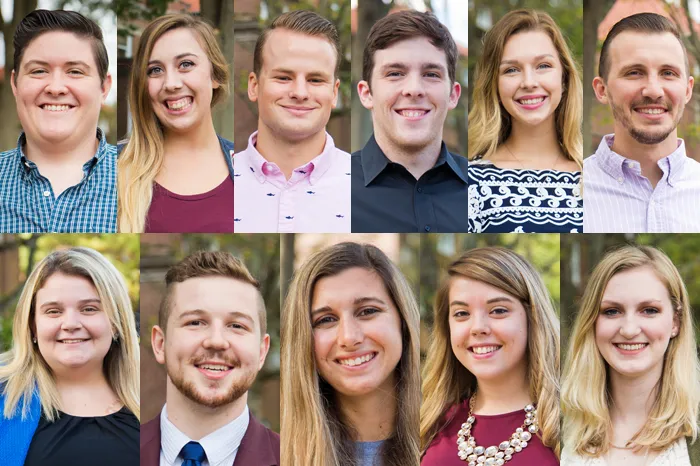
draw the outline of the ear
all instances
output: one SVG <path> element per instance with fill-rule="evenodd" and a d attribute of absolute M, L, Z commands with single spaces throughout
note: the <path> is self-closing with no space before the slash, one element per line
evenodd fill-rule
<path fill-rule="evenodd" d="M 678 336 L 680 328 L 680 311 L 676 311 L 674 314 L 672 330 L 672 338 Z"/>
<path fill-rule="evenodd" d="M 248 96 L 250 101 L 256 102 L 258 98 L 258 82 L 257 77 L 254 72 L 250 72 L 248 79 Z"/>
<path fill-rule="evenodd" d="M 258 370 L 261 370 L 265 362 L 266 357 L 269 351 L 270 343 L 270 338 L 269 334 L 265 334 L 265 335 L 261 341 L 260 346 L 260 351 L 259 366 Z"/>
<path fill-rule="evenodd" d="M 17 94 L 17 90 L 15 82 L 15 72 L 16 71 L 12 70 L 10 78 L 10 81 L 13 94 L 16 98 Z"/>
<path fill-rule="evenodd" d="M 689 76 L 688 83 L 686 91 L 686 101 L 685 99 L 686 105 L 691 99 L 693 94 L 694 78 L 693 76 Z"/>
<path fill-rule="evenodd" d="M 164 332 L 158 325 L 154 325 L 152 329 L 151 338 L 151 343 L 155 358 L 159 364 L 165 364 L 165 356 L 164 351 L 165 339 Z"/>
<path fill-rule="evenodd" d="M 112 78 L 111 74 L 108 73 L 105 78 L 104 82 L 102 84 L 102 103 L 105 103 L 107 97 L 111 89 L 112 85 Z"/>
<path fill-rule="evenodd" d="M 373 101 L 369 83 L 363 80 L 358 83 L 357 87 L 357 91 L 361 102 L 364 107 L 369 110 L 373 110 Z"/>
<path fill-rule="evenodd" d="M 336 108 L 338 99 L 338 96 L 340 81 L 339 79 L 336 79 L 334 86 L 334 95 L 332 107 L 335 108 Z"/>
<path fill-rule="evenodd" d="M 600 103 L 607 105 L 609 103 L 607 95 L 607 87 L 604 81 L 601 77 L 598 76 L 593 79 L 592 85 L 597 99 Z"/>
<path fill-rule="evenodd" d="M 452 85 L 448 107 L 449 110 L 453 109 L 457 106 L 461 93 L 461 87 L 460 83 L 456 82 Z"/>

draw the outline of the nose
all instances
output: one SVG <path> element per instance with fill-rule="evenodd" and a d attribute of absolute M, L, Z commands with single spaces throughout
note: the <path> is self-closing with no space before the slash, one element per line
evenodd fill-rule
<path fill-rule="evenodd" d="M 80 312 L 77 310 L 67 309 L 64 313 L 61 325 L 62 330 L 70 331 L 77 330 L 83 327 L 80 317 Z"/>
<path fill-rule="evenodd" d="M 60 95 L 65 94 L 68 92 L 65 84 L 65 80 L 62 72 L 53 72 L 50 77 L 48 84 L 46 85 L 45 90 L 48 94 L 55 95 Z"/>
<path fill-rule="evenodd" d="M 664 93 L 663 88 L 661 82 L 658 77 L 654 75 L 650 75 L 642 91 L 642 95 L 651 99 L 655 100 L 663 97 Z"/>
<path fill-rule="evenodd" d="M 425 92 L 424 84 L 420 73 L 409 73 L 406 78 L 404 82 L 404 86 L 402 94 L 408 97 L 420 97 L 424 96 Z"/>
<path fill-rule="evenodd" d="M 344 349 L 350 349 L 358 346 L 362 343 L 364 336 L 361 325 L 352 318 L 341 320 L 338 330 L 337 339 L 339 345 Z"/>
<path fill-rule="evenodd" d="M 208 334 L 203 343 L 203 347 L 210 349 L 223 350 L 230 348 L 230 344 L 226 337 L 226 330 L 223 324 L 219 325 L 212 323 Z"/>
<path fill-rule="evenodd" d="M 472 319 L 471 333 L 473 336 L 480 335 L 490 335 L 490 327 L 488 324 L 488 317 L 481 312 L 474 312 Z"/>
<path fill-rule="evenodd" d="M 619 332 L 622 337 L 626 339 L 631 339 L 635 337 L 640 333 L 641 333 L 641 329 L 637 320 L 633 313 L 625 315 L 625 316 L 621 323 L 621 327 Z"/>
<path fill-rule="evenodd" d="M 290 98 L 298 100 L 307 100 L 309 96 L 306 79 L 301 78 L 295 78 L 290 91 Z"/>
<path fill-rule="evenodd" d="M 527 89 L 534 88 L 538 86 L 538 82 L 536 74 L 534 70 L 530 67 L 525 67 L 522 74 L 521 88 Z"/>
<path fill-rule="evenodd" d="M 178 72 L 166 72 L 165 75 L 164 86 L 165 90 L 170 92 L 175 91 L 182 88 L 182 81 L 180 76 Z"/>

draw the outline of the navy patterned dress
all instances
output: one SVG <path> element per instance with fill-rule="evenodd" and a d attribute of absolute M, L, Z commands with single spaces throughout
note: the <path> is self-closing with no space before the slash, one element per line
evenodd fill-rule
<path fill-rule="evenodd" d="M 468 221 L 468 233 L 503 233 L 508 232 L 531 233 L 581 233 L 583 225 L 583 200 L 581 194 L 581 172 L 572 172 L 552 170 L 507 169 L 499 168 L 485 160 L 470 161 L 467 172 L 469 204 Z"/>

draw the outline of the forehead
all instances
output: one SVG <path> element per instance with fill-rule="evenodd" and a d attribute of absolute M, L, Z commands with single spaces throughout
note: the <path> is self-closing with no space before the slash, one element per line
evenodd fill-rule
<path fill-rule="evenodd" d="M 283 68 L 293 71 L 307 71 L 325 72 L 331 74 L 335 71 L 337 58 L 335 46 L 324 36 L 310 35 L 283 28 L 279 28 L 270 31 L 262 50 L 263 59 L 262 68 L 268 70 Z"/>
<path fill-rule="evenodd" d="M 657 33 L 648 33 L 632 31 L 625 31 L 616 36 L 609 45 L 609 53 L 608 58 L 610 69 L 618 69 L 629 66 L 636 65 L 655 67 L 669 65 L 684 69 L 686 61 L 686 56 L 679 40 L 671 32 Z"/>
<path fill-rule="evenodd" d="M 236 279 L 225 277 L 214 276 L 212 277 L 201 277 L 188 279 L 183 282 L 175 284 L 173 288 L 171 318 L 177 318 L 183 313 L 188 311 L 199 310 L 218 317 L 223 317 L 232 312 L 240 312 L 246 314 L 259 324 L 258 312 L 259 297 L 258 290 L 252 285 Z"/>
<path fill-rule="evenodd" d="M 67 302 L 95 298 L 99 298 L 97 290 L 91 280 L 85 277 L 76 275 L 68 275 L 60 272 L 56 272 L 47 278 L 44 284 L 36 293 L 36 305 L 40 306 L 42 303 L 52 301 Z"/>
<path fill-rule="evenodd" d="M 538 56 L 545 55 L 551 55 L 557 60 L 559 60 L 559 54 L 552 40 L 548 34 L 543 31 L 524 31 L 513 35 L 506 41 L 503 52 L 503 60 L 509 60 L 528 61 Z"/>
<path fill-rule="evenodd" d="M 620 299 L 627 297 L 637 300 L 648 299 L 670 299 L 668 289 L 656 271 L 650 266 L 642 266 L 619 272 L 611 277 L 604 291 L 603 299 Z"/>
<path fill-rule="evenodd" d="M 447 69 L 447 57 L 445 51 L 433 45 L 427 37 L 418 37 L 399 41 L 382 50 L 377 50 L 374 55 L 375 70 L 384 66 L 394 64 L 402 64 L 403 66 L 419 68 L 425 65 L 437 63 L 442 65 Z"/>
<path fill-rule="evenodd" d="M 484 300 L 488 300 L 492 298 L 506 296 L 517 302 L 520 300 L 499 288 L 484 282 L 464 277 L 455 277 L 450 280 L 449 295 L 449 301 L 458 300 L 462 301 L 469 300 L 479 301 Z"/>
<path fill-rule="evenodd" d="M 153 47 L 149 60 L 158 60 L 163 61 L 172 59 L 175 56 L 187 53 L 191 53 L 203 58 L 207 58 L 206 54 L 202 46 L 197 32 L 190 28 L 176 28 L 165 33 L 157 39 Z"/>
<path fill-rule="evenodd" d="M 354 267 L 345 270 L 335 275 L 322 278 L 317 282 L 314 288 L 312 300 L 312 307 L 314 308 L 325 305 L 331 305 L 334 303 L 345 303 L 353 300 L 357 298 L 368 297 L 373 297 L 381 299 L 388 305 L 393 304 L 382 279 L 375 271 L 358 267 Z"/>
<path fill-rule="evenodd" d="M 96 65 L 93 48 L 93 39 L 82 37 L 70 32 L 58 31 L 51 31 L 42 34 L 32 40 L 25 49 L 22 56 L 22 63 L 26 63 L 31 60 L 35 60 L 47 62 L 53 64 L 61 64 L 74 61 L 82 61 L 88 64 L 91 68 L 96 68 Z"/>

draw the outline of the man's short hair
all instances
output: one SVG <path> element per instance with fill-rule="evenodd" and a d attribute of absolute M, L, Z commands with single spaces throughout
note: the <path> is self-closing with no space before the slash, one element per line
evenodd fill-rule
<path fill-rule="evenodd" d="M 14 46 L 14 61 L 15 81 L 16 81 L 22 58 L 25 50 L 33 40 L 44 33 L 56 31 L 73 33 L 79 37 L 91 40 L 94 57 L 101 83 L 104 83 L 108 71 L 109 61 L 107 52 L 104 42 L 102 31 L 98 25 L 93 21 L 76 12 L 60 10 L 43 10 L 39 9 L 31 12 L 21 20 L 14 34 L 13 42 Z"/>
<path fill-rule="evenodd" d="M 263 65 L 263 49 L 270 33 L 276 29 L 284 29 L 312 36 L 318 36 L 327 40 L 332 44 L 336 52 L 335 76 L 338 76 L 342 54 L 338 31 L 333 23 L 327 19 L 312 11 L 306 10 L 295 10 L 281 15 L 274 19 L 271 24 L 264 29 L 257 40 L 254 51 L 254 59 L 253 70 L 256 76 L 260 76 L 260 72 Z"/>
<path fill-rule="evenodd" d="M 670 33 L 677 38 L 682 48 L 685 59 L 685 64 L 686 74 L 689 75 L 689 67 L 686 49 L 678 29 L 674 23 L 667 18 L 661 15 L 653 13 L 639 13 L 622 19 L 614 25 L 606 37 L 601 49 L 599 60 L 599 76 L 606 81 L 610 68 L 609 47 L 615 37 L 622 33 L 627 31 L 654 34 Z"/>
<path fill-rule="evenodd" d="M 458 50 L 455 42 L 447 27 L 440 23 L 436 16 L 429 12 L 420 12 L 413 10 L 405 10 L 396 13 L 390 14 L 376 22 L 370 30 L 364 50 L 363 59 L 362 79 L 369 84 L 374 66 L 374 56 L 376 51 L 385 49 L 401 41 L 419 37 L 426 37 L 432 45 L 444 51 L 446 56 L 447 70 L 452 84 L 456 79 L 456 65 L 458 57 Z"/>
<path fill-rule="evenodd" d="M 165 294 L 160 305 L 158 317 L 158 324 L 165 333 L 170 312 L 172 308 L 174 287 L 177 283 L 181 283 L 189 279 L 204 277 L 223 277 L 235 279 L 251 285 L 257 290 L 258 298 L 258 312 L 262 337 L 266 332 L 266 312 L 263 298 L 260 292 L 260 285 L 241 261 L 229 253 L 222 251 L 199 251 L 190 255 L 169 269 L 165 276 L 166 287 Z"/>

